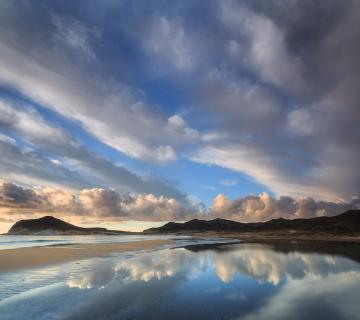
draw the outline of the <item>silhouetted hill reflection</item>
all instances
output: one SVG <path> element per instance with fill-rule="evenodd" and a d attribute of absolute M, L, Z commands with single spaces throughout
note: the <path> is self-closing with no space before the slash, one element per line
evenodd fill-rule
<path fill-rule="evenodd" d="M 323 241 L 288 241 L 290 240 L 276 241 L 267 240 L 260 243 L 257 241 L 252 242 L 255 245 L 259 245 L 263 248 L 267 248 L 284 253 L 288 253 L 297 252 L 334 255 L 343 256 L 351 259 L 360 262 L 360 242 L 340 241 L 335 241 L 331 242 Z M 234 244 L 241 244 L 241 248 L 252 243 L 251 241 L 241 242 L 243 241 L 235 241 L 229 245 L 224 245 L 220 243 L 211 243 L 195 245 L 190 245 L 184 246 L 185 249 L 196 252 L 207 250 L 213 250 L 219 252 L 236 250 Z"/>
<path fill-rule="evenodd" d="M 0 313 L 5 319 L 38 318 L 45 313 L 48 319 L 225 319 L 358 319 L 360 312 L 358 297 L 360 290 L 360 265 L 357 258 L 349 252 L 358 249 L 354 244 L 342 244 L 327 246 L 323 243 L 302 243 L 298 244 L 276 243 L 268 244 L 245 243 L 241 244 L 202 246 L 161 250 L 127 257 L 115 257 L 83 261 L 74 268 L 74 264 L 67 264 L 69 272 L 52 284 L 31 290 L 0 302 Z M 17 275 L 18 278 L 36 279 L 36 274 L 50 271 L 41 269 Z"/>

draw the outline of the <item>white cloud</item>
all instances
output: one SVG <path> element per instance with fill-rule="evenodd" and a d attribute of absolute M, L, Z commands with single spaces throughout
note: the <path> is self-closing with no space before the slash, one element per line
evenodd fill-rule
<path fill-rule="evenodd" d="M 212 191 L 216 191 L 216 187 L 209 185 L 203 185 L 202 188 L 208 190 Z"/>
<path fill-rule="evenodd" d="M 50 159 L 50 161 L 56 165 L 62 165 L 62 162 L 60 160 L 56 159 Z"/>
<path fill-rule="evenodd" d="M 199 133 L 198 131 L 194 129 L 189 127 L 183 118 L 179 115 L 174 115 L 170 117 L 169 116 L 166 128 L 169 132 L 169 134 L 173 135 L 175 140 L 182 139 L 188 140 L 189 142 L 193 142 L 199 138 Z"/>
<path fill-rule="evenodd" d="M 7 41 L 7 34 L 4 30 L 0 35 L 0 51 L 1 55 L 0 64 L 0 83 L 8 85 L 18 90 L 23 94 L 68 118 L 77 121 L 91 134 L 104 143 L 124 153 L 137 158 L 154 161 L 170 161 L 176 159 L 174 146 L 179 147 L 198 133 L 183 123 L 174 129 L 174 123 L 165 118 L 158 109 L 146 103 L 144 97 L 138 94 L 137 88 L 129 88 L 105 76 L 98 70 L 99 62 L 97 61 L 86 64 L 86 68 L 74 68 L 71 62 L 66 59 L 68 52 L 57 52 L 55 47 L 51 46 L 51 42 L 43 44 L 48 47 L 44 48 L 35 42 L 31 45 L 35 48 L 30 54 L 27 50 L 25 42 L 16 47 Z M 24 36 L 25 30 L 18 29 L 19 37 Z M 168 135 L 169 126 L 173 131 Z M 32 131 L 40 130 L 33 126 Z M 184 131 L 179 134 L 176 130 Z"/>
<path fill-rule="evenodd" d="M 307 135 L 309 136 L 315 133 L 316 127 L 314 122 L 314 118 L 310 111 L 307 109 L 302 108 L 304 109 L 296 109 L 290 112 L 288 115 L 289 126 L 290 130 L 297 134 L 303 135 Z"/>
<path fill-rule="evenodd" d="M 66 145 L 75 144 L 68 133 L 63 129 L 53 125 L 46 123 L 40 115 L 35 109 L 28 105 L 23 106 L 20 110 L 16 105 L 9 103 L 8 101 L 0 100 L 0 128 L 2 127 L 13 130 L 29 141 L 34 141 L 41 144 L 52 144 L 58 146 L 58 147 Z"/>
<path fill-rule="evenodd" d="M 8 136 L 1 134 L 0 135 L 0 141 L 5 143 L 8 144 L 16 145 L 16 143 L 15 139 L 12 138 Z"/>
<path fill-rule="evenodd" d="M 169 65 L 180 71 L 187 71 L 192 69 L 196 61 L 195 60 L 193 44 L 191 43 L 190 38 L 179 21 L 175 19 L 172 19 L 163 16 L 155 18 L 148 34 L 144 40 L 146 49 L 154 56 L 155 60 L 158 60 L 160 65 L 165 64 Z"/>
<path fill-rule="evenodd" d="M 344 258 L 336 257 L 336 263 L 332 256 L 328 255 L 316 256 L 318 255 L 295 252 L 287 252 L 275 251 L 270 248 L 254 244 L 240 246 L 235 250 L 229 252 L 225 255 L 214 254 L 214 264 L 217 275 L 222 281 L 227 283 L 232 281 L 238 273 L 243 276 L 249 276 L 254 278 L 261 283 L 267 282 L 275 286 L 281 286 L 283 280 L 290 281 L 320 281 L 323 279 L 325 283 L 329 278 L 335 274 L 340 275 L 348 275 L 352 273 L 356 274 L 358 269 L 355 261 Z"/>
<path fill-rule="evenodd" d="M 360 203 L 358 198 L 348 203 L 338 203 L 319 201 L 309 198 L 294 199 L 289 197 L 272 198 L 269 194 L 251 195 L 231 201 L 226 195 L 220 194 L 216 196 L 212 208 L 206 209 L 201 203 L 195 202 L 185 205 L 173 198 L 148 194 L 125 194 L 112 189 L 96 188 L 73 191 L 64 188 L 48 187 L 40 187 L 26 188 L 4 181 L 0 181 L 0 203 L 2 218 L 15 219 L 20 217 L 37 217 L 46 214 L 55 214 L 60 217 L 72 219 L 94 219 L 104 221 L 131 220 L 146 221 L 183 221 L 196 218 L 203 219 L 223 218 L 246 222 L 252 222 L 265 221 L 280 217 L 289 219 L 298 218 L 311 218 L 325 215 L 330 216 L 338 214 L 350 209 L 359 208 Z"/>
<path fill-rule="evenodd" d="M 89 42 L 90 34 L 94 32 L 90 30 L 84 24 L 77 20 L 73 18 L 56 15 L 52 15 L 52 22 L 56 27 L 57 31 L 52 38 L 57 46 L 60 42 L 71 47 L 76 49 L 82 51 L 88 59 L 94 59 L 97 57 L 93 51 Z"/>
<path fill-rule="evenodd" d="M 359 289 L 360 276 L 358 271 L 347 273 L 331 274 L 325 282 L 321 279 L 313 279 L 309 277 L 308 279 L 299 281 L 289 281 L 275 296 L 270 299 L 260 308 L 256 311 L 249 314 L 241 319 L 251 320 L 254 319 L 299 319 L 309 318 L 316 314 L 321 318 L 328 318 L 334 315 L 338 318 L 352 319 L 357 317 L 360 311 L 359 305 L 357 302 L 357 293 Z"/>
<path fill-rule="evenodd" d="M 330 216 L 340 214 L 347 210 L 359 208 L 360 207 L 358 198 L 354 199 L 350 202 L 335 202 L 316 201 L 312 198 L 301 198 L 297 200 L 287 196 L 282 196 L 277 199 L 271 197 L 268 193 L 264 192 L 259 195 L 251 195 L 231 201 L 226 195 L 222 194 L 217 195 L 214 199 L 213 205 L 210 209 L 209 216 L 213 218 L 217 217 L 246 222 L 251 222 L 266 221 L 279 218 L 293 219 L 298 218 L 312 218 L 322 216 Z"/>
<path fill-rule="evenodd" d="M 169 161 L 173 161 L 177 159 L 176 153 L 175 153 L 174 149 L 170 146 L 159 146 L 155 151 L 156 156 L 159 161 L 163 161 L 164 162 Z"/>
<path fill-rule="evenodd" d="M 88 212 L 97 217 L 118 217 L 124 219 L 147 221 L 156 221 L 183 220 L 190 217 L 188 211 L 179 202 L 174 199 L 168 198 L 161 196 L 157 197 L 152 194 L 131 196 L 122 195 L 111 189 L 89 189 L 80 191 L 79 196 L 79 202 L 84 208 Z"/>
<path fill-rule="evenodd" d="M 46 121 L 33 107 L 26 105 L 15 105 L 5 101 L 0 101 L 0 127 L 18 134 L 35 148 L 37 147 L 44 148 L 52 154 L 49 160 L 35 149 L 30 153 L 23 148 L 11 146 L 6 142 L 11 138 L 7 138 L 0 147 L 9 151 L 0 160 L 0 171 L 4 177 L 10 180 L 20 174 L 21 178 L 15 181 L 22 183 L 36 179 L 40 185 L 57 184 L 73 187 L 73 183 L 77 184 L 76 178 L 82 187 L 100 185 L 112 186 L 124 192 L 150 192 L 167 196 L 173 196 L 184 202 L 184 195 L 174 187 L 167 183 L 151 178 L 142 177 L 116 164 L 105 158 L 95 154 L 79 143 L 63 128 Z M 171 146 L 161 146 L 154 151 L 158 161 L 165 162 L 175 160 L 177 155 Z M 61 157 L 63 161 L 50 159 L 54 156 Z M 82 178 L 85 173 L 89 177 L 86 179 Z M 65 180 L 73 174 L 72 178 L 67 181 Z M 42 167 L 36 168 L 40 162 Z M 86 181 L 92 180 L 86 186 Z M 49 182 L 50 177 L 55 180 Z M 8 161 L 8 157 L 14 160 Z M 26 162 L 22 166 L 18 164 Z M 73 170 L 68 170 L 69 166 Z"/>
<path fill-rule="evenodd" d="M 280 87 L 281 89 L 286 88 L 299 91 L 303 90 L 305 86 L 303 75 L 303 71 L 304 67 L 300 57 L 292 55 L 288 50 L 285 38 L 287 34 L 270 19 L 264 15 L 258 14 L 244 7 L 240 6 L 235 1 L 222 1 L 220 7 L 220 18 L 239 38 L 243 37 L 248 38 L 249 44 L 247 51 L 238 49 L 237 41 L 233 40 L 230 43 L 230 49 L 232 54 L 240 53 L 241 55 L 245 55 L 244 59 L 251 67 L 255 69 L 258 75 L 265 81 Z"/>
<path fill-rule="evenodd" d="M 238 184 L 238 180 L 234 179 L 227 179 L 223 180 L 219 183 L 225 186 L 236 186 Z"/>
<path fill-rule="evenodd" d="M 134 259 L 128 259 L 118 264 L 115 269 L 119 273 L 128 274 L 128 277 L 133 280 L 139 281 L 139 280 L 147 282 L 153 279 L 160 279 L 173 277 L 177 274 L 184 271 L 184 268 L 191 268 L 195 274 L 196 269 L 200 270 L 201 260 L 199 264 L 198 258 L 196 255 L 181 251 L 163 250 L 155 253 L 143 255 Z"/>
<path fill-rule="evenodd" d="M 0 168 L 1 178 L 20 184 L 37 185 L 59 187 L 64 187 L 73 189 L 77 189 L 86 186 L 92 186 L 93 182 L 88 180 L 80 173 L 66 167 L 55 164 L 42 154 L 35 151 L 32 148 L 22 147 L 15 142 L 11 137 L 7 139 L 0 139 Z"/>
<path fill-rule="evenodd" d="M 191 156 L 191 160 L 206 164 L 214 164 L 229 169 L 238 171 L 246 174 L 254 178 L 259 182 L 267 186 L 273 191 L 275 191 L 278 195 L 285 194 L 296 196 L 307 195 L 311 196 L 330 197 L 328 190 L 304 185 L 296 182 L 291 182 L 281 171 L 281 169 L 277 168 L 276 158 L 272 157 L 261 150 L 257 146 L 237 145 L 233 145 L 207 146 L 201 149 Z"/>
<path fill-rule="evenodd" d="M 200 217 L 204 214 L 196 204 L 186 207 L 174 198 L 169 198 L 162 196 L 156 196 L 152 194 L 139 194 L 133 195 L 120 193 L 112 189 L 93 188 L 91 189 L 83 189 L 78 192 L 57 188 L 49 187 L 26 188 L 0 180 L 0 200 L 1 214 L 4 219 L 6 217 L 12 220 L 17 218 L 26 216 L 30 217 L 41 216 L 45 214 L 52 214 L 69 219 L 88 218 L 107 221 L 126 220 L 153 221 L 181 221 L 191 219 L 195 217 Z"/>

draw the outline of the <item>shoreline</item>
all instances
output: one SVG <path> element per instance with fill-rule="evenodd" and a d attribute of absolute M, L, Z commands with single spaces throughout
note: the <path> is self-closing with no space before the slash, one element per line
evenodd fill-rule
<path fill-rule="evenodd" d="M 245 232 L 241 233 L 233 232 L 208 231 L 206 232 L 201 232 L 157 233 L 152 233 L 155 235 L 164 235 L 185 236 L 201 237 L 222 238 L 229 238 L 233 239 L 242 240 L 242 242 L 251 242 L 264 243 L 274 241 L 280 241 L 278 242 L 287 241 L 301 241 L 308 242 L 306 241 L 329 242 L 360 242 L 360 235 L 344 235 L 322 234 L 317 234 L 310 232 L 309 233 L 303 232 L 296 233 L 290 232 L 281 233 L 271 232 L 256 232 L 258 233 L 250 232 Z"/>
<path fill-rule="evenodd" d="M 158 240 L 144 240 L 128 242 L 110 243 L 78 244 L 42 246 L 8 249 L 0 250 L 0 272 L 18 271 L 16 270 L 48 265 L 57 264 L 79 260 L 103 256 L 112 253 L 129 251 L 146 250 L 155 249 L 174 242 L 171 240 Z"/>
<path fill-rule="evenodd" d="M 63 263 L 79 260 L 99 257 L 114 253 L 119 253 L 128 251 L 149 250 L 159 248 L 164 245 L 174 244 L 174 240 L 156 239 L 123 242 L 103 243 L 82 243 L 60 244 L 51 244 L 44 246 L 25 247 L 0 250 L 0 272 L 9 272 L 23 269 Z M 230 238 L 234 240 L 233 244 L 244 244 L 249 243 L 287 245 L 314 243 L 314 245 L 318 244 L 328 245 L 337 247 L 336 243 L 346 243 L 360 245 L 360 236 L 337 236 L 326 234 L 318 235 L 302 233 L 297 234 L 291 233 L 281 233 L 275 234 L 264 233 L 260 234 L 248 233 L 210 232 L 195 232 L 193 233 L 179 233 L 151 234 L 158 236 L 166 236 L 170 235 L 181 236 L 188 236 L 206 238 Z M 214 244 L 202 246 L 211 246 L 222 245 L 225 243 L 212 243 Z M 188 246 L 179 246 L 185 248 Z"/>

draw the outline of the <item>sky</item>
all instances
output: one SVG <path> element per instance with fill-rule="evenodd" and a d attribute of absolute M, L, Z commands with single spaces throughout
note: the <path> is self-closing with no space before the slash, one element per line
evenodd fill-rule
<path fill-rule="evenodd" d="M 304 218 L 337 214 L 360 205 L 360 107 L 360 2 L 355 0 L 283 0 L 136 1 L 48 1 L 4 0 L 0 3 L 0 232 L 5 232 L 18 219 L 36 218 L 48 214 L 85 226 L 98 225 L 127 230 L 140 230 L 169 221 L 184 221 L 194 218 L 209 219 L 219 217 L 245 222 L 284 218 Z"/>

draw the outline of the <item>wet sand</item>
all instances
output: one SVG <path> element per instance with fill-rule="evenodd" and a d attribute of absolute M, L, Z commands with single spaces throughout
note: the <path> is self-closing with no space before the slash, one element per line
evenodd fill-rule
<path fill-rule="evenodd" d="M 167 244 L 171 244 L 172 240 L 148 240 L 144 241 L 138 241 L 119 243 L 84 244 L 80 244 L 57 246 L 49 246 L 39 247 L 21 248 L 0 250 L 0 272 L 5 271 L 14 271 L 20 269 L 67 262 L 77 260 L 95 257 L 103 256 L 111 253 L 127 251 L 154 249 Z"/>

